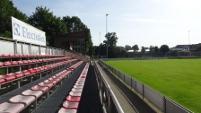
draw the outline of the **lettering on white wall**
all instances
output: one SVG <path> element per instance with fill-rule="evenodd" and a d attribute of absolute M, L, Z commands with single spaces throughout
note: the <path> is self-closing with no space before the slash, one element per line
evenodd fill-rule
<path fill-rule="evenodd" d="M 45 32 L 38 29 L 32 26 L 17 19 L 13 17 L 11 17 L 12 19 L 12 29 L 13 39 L 25 42 L 32 43 L 40 45 L 42 45 L 46 46 L 46 39 Z"/>

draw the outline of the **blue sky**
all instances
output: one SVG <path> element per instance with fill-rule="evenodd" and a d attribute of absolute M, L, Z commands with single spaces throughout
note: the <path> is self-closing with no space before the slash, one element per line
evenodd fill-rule
<path fill-rule="evenodd" d="M 166 44 L 172 47 L 178 44 L 194 44 L 201 43 L 201 1 L 199 0 L 123 0 L 61 0 L 13 0 L 14 6 L 24 13 L 29 16 L 34 12 L 37 6 L 41 6 L 49 8 L 51 12 L 55 15 L 59 17 L 67 16 L 78 16 L 87 27 L 91 30 L 92 40 L 94 45 L 98 45 L 105 40 L 106 28 L 106 14 L 109 14 L 107 18 L 107 24 L 108 32 L 116 32 L 118 37 L 117 46 L 123 46 L 128 45 L 132 46 L 136 44 L 141 48 L 141 46 L 149 47 L 150 45 L 155 46 L 159 46 Z"/>

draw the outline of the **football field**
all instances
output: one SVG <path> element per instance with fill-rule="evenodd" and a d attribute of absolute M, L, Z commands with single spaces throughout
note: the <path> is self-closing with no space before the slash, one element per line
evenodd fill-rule
<path fill-rule="evenodd" d="M 110 65 L 124 73 L 133 77 L 134 78 L 150 87 L 159 92 L 165 96 L 173 100 L 196 113 L 201 113 L 201 59 L 169 59 L 165 60 L 122 60 L 110 61 L 106 61 L 106 63 Z"/>

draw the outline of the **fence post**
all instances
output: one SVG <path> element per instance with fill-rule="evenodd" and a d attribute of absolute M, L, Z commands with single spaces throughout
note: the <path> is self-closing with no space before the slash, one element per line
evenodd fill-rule
<path fill-rule="evenodd" d="M 31 43 L 29 43 L 29 55 L 33 54 L 32 53 L 31 48 Z"/>
<path fill-rule="evenodd" d="M 125 73 L 124 75 L 124 83 L 125 81 Z"/>
<path fill-rule="evenodd" d="M 144 84 L 142 84 L 142 89 L 143 97 L 144 99 Z"/>
<path fill-rule="evenodd" d="M 21 43 L 21 54 L 25 54 L 24 53 L 23 47 L 24 43 Z"/>
<path fill-rule="evenodd" d="M 164 113 L 166 113 L 166 100 L 165 96 L 163 96 L 164 102 L 163 101 L 164 107 Z"/>
<path fill-rule="evenodd" d="M 131 78 L 131 90 L 132 88 L 132 76 Z"/>
<path fill-rule="evenodd" d="M 41 55 L 41 44 L 39 47 L 39 55 Z"/>
<path fill-rule="evenodd" d="M 17 54 L 17 40 L 15 40 L 14 45 L 14 54 Z"/>

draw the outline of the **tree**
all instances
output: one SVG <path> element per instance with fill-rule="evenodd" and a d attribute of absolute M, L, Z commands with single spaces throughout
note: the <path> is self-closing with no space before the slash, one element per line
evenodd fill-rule
<path fill-rule="evenodd" d="M 130 47 L 132 46 L 127 45 L 125 47 L 126 51 L 133 49 Z"/>
<path fill-rule="evenodd" d="M 55 36 L 67 33 L 67 29 L 65 23 L 58 17 L 54 16 L 52 12 L 50 12 L 45 6 L 44 9 L 41 5 L 41 7 L 37 7 L 35 12 L 31 15 L 29 19 L 31 23 L 31 24 L 40 29 L 46 32 L 47 42 L 48 42 L 47 45 L 53 46 L 53 39 Z"/>
<path fill-rule="evenodd" d="M 81 19 L 76 16 L 73 16 L 72 18 L 68 16 L 64 16 L 66 17 L 62 17 L 64 18 L 62 19 L 66 26 L 67 30 L 69 33 L 83 31 L 88 29 L 86 25 L 80 20 Z"/>
<path fill-rule="evenodd" d="M 106 39 L 105 41 L 104 39 L 104 43 L 108 45 L 109 47 L 113 47 L 116 46 L 116 45 L 118 38 L 115 32 L 109 32 L 105 35 Z"/>
<path fill-rule="evenodd" d="M 12 1 L 8 0 L 0 0 L 0 27 L 1 25 L 0 30 L 0 36 L 7 37 L 12 37 L 11 28 L 12 28 L 11 25 L 11 16 L 12 16 L 22 21 L 27 22 L 28 22 L 28 18 L 25 14 L 20 11 L 15 7 L 13 5 Z"/>
<path fill-rule="evenodd" d="M 115 47 L 114 50 L 115 51 L 114 53 L 115 55 L 113 56 L 117 58 L 118 57 L 125 57 L 126 53 L 126 49 L 123 47 L 118 46 L 120 47 Z"/>
<path fill-rule="evenodd" d="M 169 46 L 167 45 L 162 45 L 160 48 L 160 52 L 161 52 L 165 55 L 169 50 Z"/>
<path fill-rule="evenodd" d="M 152 54 L 154 52 L 154 48 L 155 47 L 151 46 L 150 45 L 149 50 Z"/>
<path fill-rule="evenodd" d="M 86 54 L 91 56 L 92 54 L 93 56 L 94 47 L 93 49 L 93 44 L 91 39 L 91 35 L 90 30 L 87 37 L 88 38 L 84 41 L 86 42 L 86 48 L 85 46 L 86 51 Z"/>
<path fill-rule="evenodd" d="M 159 52 L 159 50 L 158 46 L 155 46 L 154 48 L 154 52 L 157 53 Z"/>
<path fill-rule="evenodd" d="M 134 53 L 139 50 L 139 49 L 138 45 L 134 45 L 132 48 L 134 51 Z"/>
<path fill-rule="evenodd" d="M 114 48 L 116 45 L 118 38 L 115 32 L 109 32 L 105 35 L 106 39 L 107 40 L 102 41 L 106 44 L 106 48 L 108 52 L 108 57 L 111 57 L 109 58 L 114 57 Z"/>
<path fill-rule="evenodd" d="M 141 53 L 145 53 L 146 49 L 143 45 L 141 48 Z"/>

